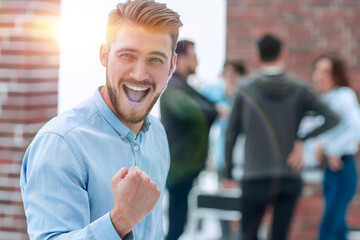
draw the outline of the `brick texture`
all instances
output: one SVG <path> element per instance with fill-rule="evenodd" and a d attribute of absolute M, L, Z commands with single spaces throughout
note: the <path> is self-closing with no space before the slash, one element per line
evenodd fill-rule
<path fill-rule="evenodd" d="M 44 123 L 56 115 L 57 111 L 59 54 L 59 45 L 57 33 L 60 13 L 60 0 L 1 0 L 0 5 L 0 240 L 27 240 L 26 223 L 20 191 L 19 182 L 20 169 L 24 152 L 34 136 Z"/>
<path fill-rule="evenodd" d="M 356 0 L 311 0 L 307 1 L 285 0 L 227 0 L 227 42 L 226 50 L 227 58 L 232 59 L 245 59 L 251 69 L 256 68 L 257 62 L 255 48 L 255 43 L 258 38 L 265 33 L 273 33 L 281 37 L 286 42 L 286 48 L 289 52 L 288 68 L 304 81 L 310 81 L 313 60 L 319 54 L 325 52 L 337 52 L 346 61 L 351 73 L 351 83 L 358 93 L 360 93 L 360 51 L 359 43 L 360 37 L 360 30 L 359 26 L 360 22 L 360 1 Z"/>
<path fill-rule="evenodd" d="M 349 70 L 352 87 L 360 94 L 360 49 L 359 45 L 360 39 L 360 0 L 311 0 L 307 1 L 287 0 L 227 0 L 227 33 L 226 54 L 229 59 L 244 59 L 251 70 L 255 70 L 258 65 L 256 54 L 256 40 L 265 33 L 272 33 L 281 37 L 284 41 L 289 54 L 288 69 L 293 72 L 304 81 L 310 82 L 312 64 L 315 57 L 324 52 L 337 52 L 347 63 Z M 311 240 L 317 239 L 318 229 L 323 208 L 323 201 L 320 183 L 318 184 L 307 184 L 306 188 L 297 208 L 290 234 L 289 239 L 294 240 L 302 239 Z M 350 228 L 360 229 L 360 194 L 357 194 L 352 202 L 348 217 L 348 224 Z M 268 214 L 265 218 L 266 225 L 271 220 Z"/>

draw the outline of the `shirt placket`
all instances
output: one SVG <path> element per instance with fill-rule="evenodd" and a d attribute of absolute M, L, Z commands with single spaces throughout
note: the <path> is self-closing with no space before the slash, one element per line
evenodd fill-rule
<path fill-rule="evenodd" d="M 140 169 L 139 162 L 141 153 L 140 144 L 140 137 L 136 138 L 136 135 L 134 133 L 130 132 L 126 137 L 126 138 L 129 142 L 131 146 L 132 151 L 134 159 L 134 165 L 139 167 Z"/>
<path fill-rule="evenodd" d="M 134 132 L 129 132 L 125 138 L 130 145 L 132 150 L 133 156 L 133 162 L 134 166 L 138 166 L 141 170 L 141 167 L 137 164 L 139 164 L 140 154 L 140 140 L 139 136 L 137 139 L 136 134 L 132 133 Z M 132 240 L 137 240 L 136 235 L 136 229 L 135 227 L 132 231 Z"/>

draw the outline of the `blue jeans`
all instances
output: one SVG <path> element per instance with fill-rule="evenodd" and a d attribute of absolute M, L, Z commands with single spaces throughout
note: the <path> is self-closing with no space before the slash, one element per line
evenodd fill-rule
<path fill-rule="evenodd" d="M 356 192 L 357 176 L 354 156 L 350 155 L 342 157 L 344 165 L 342 169 L 336 172 L 331 171 L 328 167 L 326 167 L 324 177 L 323 188 L 325 203 L 325 208 L 321 225 L 320 227 L 319 240 L 346 240 L 348 231 L 346 224 L 346 214 L 348 206 Z"/>

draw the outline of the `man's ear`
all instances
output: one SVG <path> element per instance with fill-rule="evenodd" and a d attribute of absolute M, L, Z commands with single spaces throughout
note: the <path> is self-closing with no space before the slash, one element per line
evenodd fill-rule
<path fill-rule="evenodd" d="M 169 76 L 174 72 L 176 63 L 177 61 L 177 55 L 178 54 L 174 53 L 172 58 L 171 61 L 171 67 L 169 72 Z"/>
<path fill-rule="evenodd" d="M 99 56 L 101 64 L 105 67 L 107 67 L 108 63 L 108 45 L 106 44 L 101 44 L 100 48 L 100 52 Z"/>

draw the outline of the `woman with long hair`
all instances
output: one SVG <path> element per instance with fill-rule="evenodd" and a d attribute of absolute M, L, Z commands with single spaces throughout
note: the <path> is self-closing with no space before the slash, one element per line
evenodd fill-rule
<path fill-rule="evenodd" d="M 325 54 L 320 56 L 315 60 L 312 78 L 315 90 L 321 93 L 323 100 L 339 115 L 341 119 L 338 125 L 321 135 L 317 145 L 315 155 L 325 166 L 323 185 L 323 190 L 325 205 L 323 216 L 319 232 L 319 240 L 346 240 L 347 236 L 346 215 L 347 209 L 356 191 L 357 180 L 356 165 L 356 156 L 358 149 L 360 138 L 360 112 L 359 103 L 355 92 L 350 88 L 345 66 L 343 61 L 335 55 L 331 54 Z"/>

